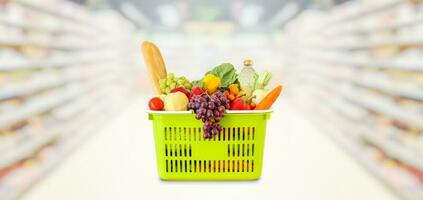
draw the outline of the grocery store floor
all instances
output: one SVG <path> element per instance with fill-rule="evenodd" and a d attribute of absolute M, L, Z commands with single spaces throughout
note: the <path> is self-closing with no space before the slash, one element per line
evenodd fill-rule
<path fill-rule="evenodd" d="M 148 199 L 153 198 L 168 199 L 244 199 L 337 199 L 382 199 L 386 200 L 395 199 L 397 197 L 363 169 L 323 133 L 319 132 L 294 109 L 286 99 L 280 102 L 269 123 L 266 139 L 264 169 L 261 179 L 257 181 L 241 182 L 166 182 L 159 179 L 156 173 L 156 167 L 152 129 L 145 113 L 147 99 L 137 96 L 113 121 L 104 125 L 100 131 L 83 144 L 55 170 L 23 196 L 24 200 L 75 199 Z"/>

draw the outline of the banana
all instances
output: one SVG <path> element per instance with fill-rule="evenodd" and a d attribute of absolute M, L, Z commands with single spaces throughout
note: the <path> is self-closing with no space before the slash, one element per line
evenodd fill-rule
<path fill-rule="evenodd" d="M 152 78 L 154 88 L 157 95 L 161 95 L 160 89 L 159 80 L 166 77 L 167 76 L 166 67 L 160 51 L 157 46 L 152 43 L 148 41 L 144 41 L 141 46 L 142 53 L 144 57 L 145 64 L 146 64 L 150 74 L 151 80 Z"/>

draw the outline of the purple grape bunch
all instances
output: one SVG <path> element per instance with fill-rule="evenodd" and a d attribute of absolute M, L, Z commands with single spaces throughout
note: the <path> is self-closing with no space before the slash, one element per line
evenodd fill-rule
<path fill-rule="evenodd" d="M 224 117 L 224 113 L 226 109 L 229 109 L 230 103 L 226 96 L 222 92 L 218 91 L 211 95 L 205 93 L 192 97 L 188 105 L 189 109 L 194 109 L 196 119 L 200 120 L 200 119 L 204 122 L 203 127 L 204 133 L 203 137 L 206 139 L 210 139 L 217 134 L 222 130 L 222 126 L 219 124 L 220 120 Z"/>

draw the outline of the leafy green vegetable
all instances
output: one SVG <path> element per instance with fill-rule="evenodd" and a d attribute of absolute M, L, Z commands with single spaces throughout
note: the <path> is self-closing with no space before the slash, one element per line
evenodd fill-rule
<path fill-rule="evenodd" d="M 263 72 L 258 75 L 255 80 L 254 89 L 264 89 L 268 84 L 272 77 L 271 73 L 270 73 L 266 71 L 267 72 Z"/>
<path fill-rule="evenodd" d="M 254 69 L 250 66 L 245 66 L 241 71 L 239 74 L 239 80 L 241 88 L 246 91 L 251 92 L 253 91 L 257 74 Z"/>
<path fill-rule="evenodd" d="M 227 87 L 231 84 L 235 83 L 236 82 L 238 77 L 237 76 L 236 71 L 233 65 L 229 63 L 224 63 L 218 66 L 217 66 L 207 73 L 206 74 L 210 73 L 220 78 L 222 87 Z"/>

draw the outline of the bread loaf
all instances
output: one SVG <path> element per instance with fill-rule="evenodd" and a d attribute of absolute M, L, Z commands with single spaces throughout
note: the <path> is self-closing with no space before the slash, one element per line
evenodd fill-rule
<path fill-rule="evenodd" d="M 150 42 L 146 41 L 144 41 L 141 46 L 143 57 L 144 55 L 144 60 L 150 74 L 151 79 L 153 83 L 154 88 L 157 95 L 161 94 L 160 89 L 159 80 L 167 77 L 166 67 L 160 51 L 157 46 Z"/>

